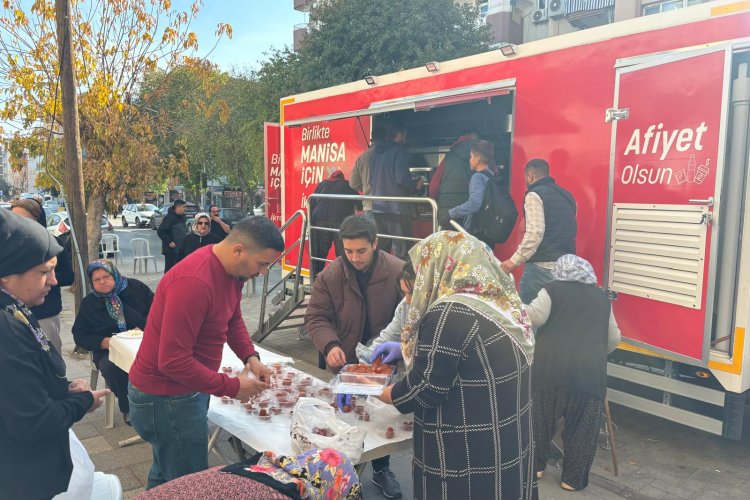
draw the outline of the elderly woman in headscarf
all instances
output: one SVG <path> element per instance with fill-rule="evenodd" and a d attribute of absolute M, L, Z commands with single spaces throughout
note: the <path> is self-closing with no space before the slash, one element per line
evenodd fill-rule
<path fill-rule="evenodd" d="M 148 286 L 138 280 L 125 278 L 110 260 L 100 259 L 88 264 L 87 273 L 92 291 L 81 302 L 72 330 L 76 344 L 93 352 L 93 360 L 117 398 L 120 411 L 126 424 L 130 425 L 128 394 L 128 374 L 109 360 L 109 345 L 112 335 L 135 328 L 144 329 L 154 295 Z"/>
<path fill-rule="evenodd" d="M 211 232 L 211 220 L 208 214 L 204 212 L 200 212 L 195 216 L 192 228 L 192 232 L 185 237 L 178 248 L 178 262 L 196 250 L 204 246 L 211 244 L 215 244 L 221 241 L 215 234 Z"/>
<path fill-rule="evenodd" d="M 566 422 L 562 434 L 564 450 L 561 488 L 568 490 L 580 490 L 587 486 L 589 473 L 595 454 L 607 382 L 607 354 L 615 349 L 620 340 L 620 332 L 614 317 L 607 293 L 598 287 L 595 273 L 590 263 L 574 254 L 565 254 L 558 259 L 552 272 L 554 280 L 543 287 L 535 299 L 527 308 L 533 326 L 537 327 L 535 359 L 532 381 L 534 408 L 534 427 L 537 476 L 541 478 L 547 464 L 551 440 L 555 434 L 557 422 L 561 416 Z"/>
<path fill-rule="evenodd" d="M 531 366 L 534 342 L 530 324 L 511 278 L 501 270 L 500 263 L 488 251 L 485 244 L 472 236 L 462 233 L 444 231 L 433 234 L 411 249 L 410 254 L 416 273 L 410 309 L 401 340 L 401 351 L 408 370 L 405 378 L 386 388 L 380 399 L 392 404 L 402 413 L 414 412 L 414 452 L 413 470 L 414 499 L 490 498 L 537 499 L 532 440 L 531 399 Z M 389 348 L 384 347 L 372 354 L 377 356 Z"/>
<path fill-rule="evenodd" d="M 30 308 L 42 304 L 56 282 L 54 268 L 62 248 L 50 234 L 36 222 L 0 208 L 0 498 L 47 499 L 68 490 L 74 468 L 71 456 L 71 442 L 75 438 L 69 431 L 72 425 L 100 405 L 108 390 L 92 391 L 85 380 L 69 381 L 66 377 L 66 367 L 61 355 L 41 328 Z"/>

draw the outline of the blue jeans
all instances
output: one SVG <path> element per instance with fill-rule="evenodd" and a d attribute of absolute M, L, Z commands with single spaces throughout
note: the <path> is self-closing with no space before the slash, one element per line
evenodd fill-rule
<path fill-rule="evenodd" d="M 129 383 L 128 390 L 128 397 L 130 404 L 130 416 L 132 425 L 138 434 L 152 446 L 153 463 L 148 475 L 147 490 L 159 485 L 182 476 L 208 469 L 208 435 L 207 414 L 209 395 L 198 392 L 169 396 L 148 395 Z"/>
<path fill-rule="evenodd" d="M 523 273 L 519 283 L 519 296 L 524 304 L 529 304 L 534 300 L 541 289 L 548 283 L 554 280 L 550 270 L 539 266 L 533 263 L 526 262 Z"/>

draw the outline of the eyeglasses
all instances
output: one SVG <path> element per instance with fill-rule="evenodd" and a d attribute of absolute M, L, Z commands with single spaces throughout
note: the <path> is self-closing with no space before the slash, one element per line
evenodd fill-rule
<path fill-rule="evenodd" d="M 197 222 L 196 224 L 199 226 L 207 226 L 210 224 L 207 222 Z"/>

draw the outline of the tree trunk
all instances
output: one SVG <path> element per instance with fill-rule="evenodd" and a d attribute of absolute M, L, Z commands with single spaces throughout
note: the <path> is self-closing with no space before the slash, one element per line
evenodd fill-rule
<path fill-rule="evenodd" d="M 99 245 L 102 234 L 100 222 L 104 212 L 105 206 L 105 198 L 103 193 L 93 193 L 89 196 L 86 214 L 88 242 L 88 260 L 90 262 L 99 258 Z"/>
<path fill-rule="evenodd" d="M 70 0 L 55 0 L 55 11 L 60 72 L 60 83 L 62 98 L 62 106 L 65 158 L 65 186 L 69 218 L 77 245 L 74 245 L 74 254 L 79 252 L 85 267 L 88 263 L 88 245 L 86 229 L 85 197 L 83 179 L 77 96 L 77 85 L 73 62 L 73 51 L 70 4 Z M 82 286 L 75 286 L 75 306 L 76 312 L 82 299 Z M 75 265 L 76 283 L 85 284 L 85 276 L 81 276 L 80 267 Z"/>

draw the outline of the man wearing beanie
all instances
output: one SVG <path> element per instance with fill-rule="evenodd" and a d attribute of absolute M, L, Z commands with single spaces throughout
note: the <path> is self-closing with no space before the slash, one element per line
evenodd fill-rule
<path fill-rule="evenodd" d="M 58 351 L 62 354 L 62 346 L 60 322 L 59 315 L 62 309 L 61 287 L 73 285 L 74 279 L 74 273 L 70 253 L 67 247 L 70 241 L 67 234 L 65 242 L 61 237 L 56 237 L 57 242 L 63 249 L 59 255 L 55 269 L 55 276 L 58 283 L 52 287 L 43 304 L 33 307 L 32 312 L 40 324 L 41 328 L 49 338 Z M 46 215 L 40 202 L 35 199 L 27 198 L 14 201 L 10 210 L 14 213 L 36 221 L 46 229 Z"/>
<path fill-rule="evenodd" d="M 88 411 L 96 410 L 109 390 L 92 391 L 85 380 L 67 381 L 65 364 L 58 350 L 52 345 L 29 308 L 43 303 L 52 286 L 57 284 L 54 269 L 62 246 L 37 222 L 0 209 L 0 423 L 0 498 L 49 498 L 68 489 L 73 471 L 69 442 L 76 437 L 68 431 Z M 40 481 L 40 470 L 44 479 Z"/>

